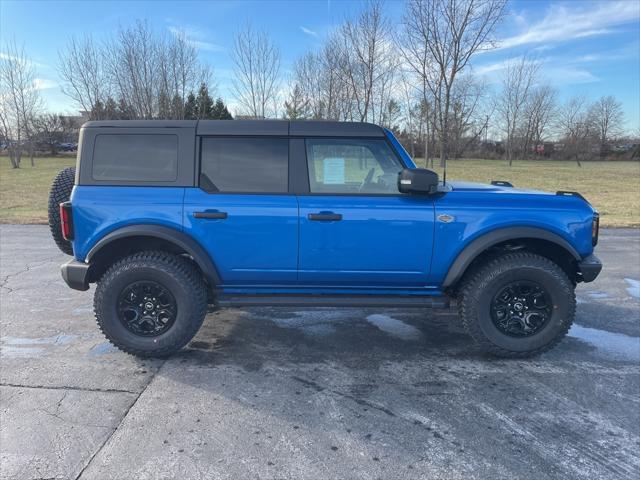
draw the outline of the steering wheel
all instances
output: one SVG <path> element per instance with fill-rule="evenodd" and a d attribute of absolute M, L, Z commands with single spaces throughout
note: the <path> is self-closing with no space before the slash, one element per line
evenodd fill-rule
<path fill-rule="evenodd" d="M 365 185 L 369 184 L 372 180 L 375 173 L 375 168 L 371 168 L 368 173 L 367 175 L 361 184 L 359 188 L 359 191 L 361 191 Z"/>

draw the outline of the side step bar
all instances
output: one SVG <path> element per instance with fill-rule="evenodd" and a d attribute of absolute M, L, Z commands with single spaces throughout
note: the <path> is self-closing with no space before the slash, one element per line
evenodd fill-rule
<path fill-rule="evenodd" d="M 407 308 L 411 307 L 422 308 L 449 308 L 449 298 L 442 296 L 412 296 L 346 295 L 233 295 L 223 294 L 218 296 L 215 303 L 220 307 L 278 306 L 283 307 L 396 307 Z"/>

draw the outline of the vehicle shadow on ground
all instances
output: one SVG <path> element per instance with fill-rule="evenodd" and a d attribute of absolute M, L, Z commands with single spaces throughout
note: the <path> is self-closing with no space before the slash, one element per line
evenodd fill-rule
<path fill-rule="evenodd" d="M 387 361 L 411 361 L 412 357 L 446 356 L 454 358 L 474 356 L 481 358 L 488 358 L 474 348 L 470 340 L 462 330 L 455 312 L 426 313 L 422 310 L 410 311 L 390 310 L 330 309 L 300 310 L 294 309 L 263 308 L 255 309 L 220 311 L 209 315 L 197 336 L 189 345 L 188 349 L 178 355 L 185 362 L 192 362 L 201 366 L 230 363 L 252 371 L 259 370 L 264 362 L 296 365 L 329 362 L 349 368 L 363 368 L 367 370 L 377 370 L 381 364 Z"/>

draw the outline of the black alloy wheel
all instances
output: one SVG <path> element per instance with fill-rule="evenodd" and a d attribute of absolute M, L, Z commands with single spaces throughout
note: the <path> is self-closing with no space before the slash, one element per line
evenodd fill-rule
<path fill-rule="evenodd" d="M 159 336 L 169 330 L 176 320 L 177 314 L 177 302 L 169 290 L 159 283 L 154 281 L 137 281 L 126 286 L 118 295 L 117 310 L 118 318 L 125 328 L 136 335 L 147 337 Z"/>
<path fill-rule="evenodd" d="M 496 328 L 504 334 L 513 337 L 527 337 L 535 334 L 544 328 L 552 316 L 553 306 L 549 293 L 539 284 L 534 281 L 512 281 L 503 286 L 493 298 L 490 304 L 491 319 Z"/>

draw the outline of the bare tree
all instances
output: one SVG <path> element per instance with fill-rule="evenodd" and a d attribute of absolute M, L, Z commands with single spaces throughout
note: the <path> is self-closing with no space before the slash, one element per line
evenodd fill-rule
<path fill-rule="evenodd" d="M 18 46 L 14 40 L 5 46 L 5 54 L 0 61 L 0 125 L 2 136 L 7 139 L 10 160 L 13 168 L 20 168 L 23 144 L 28 143 L 31 156 L 31 164 L 34 165 L 34 137 L 33 120 L 43 107 L 42 101 L 36 82 L 36 73 L 34 64 L 28 58 L 23 46 Z"/>
<path fill-rule="evenodd" d="M 233 91 L 238 102 L 246 113 L 257 118 L 264 118 L 273 112 L 270 107 L 275 104 L 279 86 L 280 60 L 280 51 L 265 32 L 255 30 L 248 24 L 236 34 L 231 56 L 235 67 L 234 72 Z"/>
<path fill-rule="evenodd" d="M 79 125 L 76 125 L 70 118 L 58 114 L 46 113 L 37 117 L 34 123 L 35 133 L 39 142 L 47 146 L 51 155 L 54 156 L 58 153 L 58 144 L 69 140 L 69 138 L 76 136 Z"/>
<path fill-rule="evenodd" d="M 367 121 L 380 122 L 384 111 L 388 107 L 396 70 L 398 63 L 391 39 L 389 21 L 384 17 L 382 0 L 370 0 L 366 7 L 355 20 L 348 20 L 344 23 L 339 31 L 342 47 L 341 72 L 344 82 L 347 83 L 352 94 L 357 121 Z"/>
<path fill-rule="evenodd" d="M 525 147 L 525 151 L 531 146 L 538 146 L 545 140 L 554 121 L 557 111 L 556 91 L 551 87 L 547 85 L 543 85 L 533 89 L 525 106 L 524 111 L 524 116 L 526 120 Z"/>
<path fill-rule="evenodd" d="M 601 97 L 590 106 L 589 116 L 591 121 L 597 130 L 601 147 L 604 150 L 606 143 L 615 137 L 621 134 L 623 129 L 624 115 L 622 104 L 612 95 Z"/>
<path fill-rule="evenodd" d="M 63 81 L 62 91 L 79 105 L 83 111 L 91 112 L 99 102 L 104 102 L 110 94 L 108 81 L 104 66 L 104 53 L 101 46 L 97 44 L 91 36 L 87 35 L 81 39 L 71 37 L 65 49 L 59 53 L 58 71 Z"/>
<path fill-rule="evenodd" d="M 529 101 L 539 68 L 539 63 L 531 60 L 526 55 L 517 60 L 508 62 L 502 81 L 502 90 L 496 102 L 496 109 L 500 118 L 502 130 L 505 138 L 507 159 L 511 167 L 517 148 L 522 146 L 522 142 L 518 146 L 518 139 L 523 137 L 521 130 L 525 115 L 525 107 Z"/>
<path fill-rule="evenodd" d="M 469 145 L 476 142 L 487 127 L 489 116 L 485 110 L 486 84 L 477 80 L 471 75 L 464 75 L 456 83 L 452 92 L 451 111 L 449 123 L 450 127 L 450 153 L 455 158 L 459 158 Z"/>
<path fill-rule="evenodd" d="M 565 157 L 576 159 L 578 166 L 581 166 L 580 158 L 585 158 L 589 155 L 595 140 L 597 142 L 597 133 L 589 117 L 588 105 L 585 96 L 578 96 L 570 98 L 560 109 L 558 116 L 558 127 L 561 133 L 564 146 L 563 153 Z"/>
<path fill-rule="evenodd" d="M 452 94 L 455 83 L 460 73 L 464 71 L 473 56 L 479 51 L 493 48 L 492 36 L 498 22 L 503 18 L 506 0 L 409 0 L 404 18 L 405 32 L 404 38 L 408 41 L 404 56 L 422 78 L 424 85 L 430 90 L 434 100 L 438 132 L 440 139 L 440 153 L 441 165 L 445 165 L 449 147 L 449 125 Z"/>
<path fill-rule="evenodd" d="M 93 119 L 112 118 L 113 107 L 117 99 L 126 118 L 184 118 L 184 104 L 188 93 L 197 90 L 202 81 L 207 83 L 210 93 L 215 90 L 209 69 L 199 62 L 196 45 L 189 41 L 183 32 L 176 32 L 173 36 L 158 35 L 145 21 L 138 21 L 129 26 L 120 28 L 116 35 L 101 43 L 96 42 L 89 35 L 80 40 L 73 38 L 59 55 L 59 72 L 64 81 L 63 92 L 78 104 L 80 108 L 91 113 Z"/>

